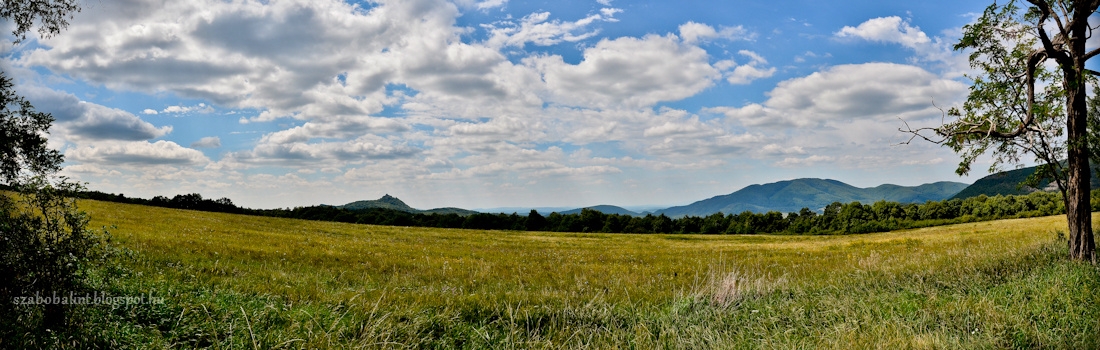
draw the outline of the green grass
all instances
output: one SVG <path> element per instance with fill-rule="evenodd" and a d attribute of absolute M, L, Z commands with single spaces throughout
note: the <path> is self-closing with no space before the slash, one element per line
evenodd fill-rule
<path fill-rule="evenodd" d="M 1100 271 L 1096 266 L 1065 261 L 1065 244 L 1053 232 L 1066 227 L 1063 216 L 976 223 L 874 234 L 841 236 L 713 236 L 590 234 L 483 231 L 372 226 L 266 218 L 85 201 L 80 206 L 94 217 L 93 227 L 113 224 L 114 243 L 133 251 L 111 293 L 162 297 L 167 302 L 90 310 L 99 345 L 106 347 L 179 348 L 748 348 L 1100 348 Z"/>

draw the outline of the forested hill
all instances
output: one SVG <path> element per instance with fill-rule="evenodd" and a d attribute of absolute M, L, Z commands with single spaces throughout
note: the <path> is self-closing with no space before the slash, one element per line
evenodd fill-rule
<path fill-rule="evenodd" d="M 336 206 L 339 208 L 353 210 L 376 209 L 388 209 L 411 213 L 417 213 L 430 214 L 434 213 L 441 214 L 448 214 L 471 215 L 478 212 L 457 208 L 441 208 L 426 210 L 421 210 L 410 207 L 398 198 L 386 194 L 378 200 L 366 200 L 349 203 L 341 206 Z"/>
<path fill-rule="evenodd" d="M 416 212 L 417 210 L 409 206 L 399 199 L 387 194 L 376 200 L 366 200 L 349 203 L 338 207 L 352 210 L 372 208 L 381 208 L 409 212 Z"/>
<path fill-rule="evenodd" d="M 797 212 L 803 208 L 819 211 L 832 202 L 848 203 L 856 201 L 868 204 L 881 200 L 903 203 L 923 203 L 927 201 L 939 201 L 950 197 L 968 185 L 955 182 L 939 182 L 912 187 L 893 185 L 888 184 L 870 188 L 858 188 L 835 180 L 805 178 L 766 184 L 749 186 L 730 194 L 713 197 L 684 206 L 674 207 L 658 211 L 657 214 L 664 214 L 671 217 L 694 216 L 705 216 L 718 212 L 727 213 L 740 213 L 746 211 L 761 213 L 776 211 L 783 213 Z"/>
<path fill-rule="evenodd" d="M 609 205 L 600 205 L 596 206 L 575 209 L 561 212 L 560 214 L 566 215 L 573 214 L 578 214 L 582 213 L 583 209 L 589 209 L 598 211 L 605 214 L 614 214 L 636 216 L 641 216 L 641 214 L 636 212 L 631 211 L 621 207 Z"/>
<path fill-rule="evenodd" d="M 952 197 L 956 199 L 962 199 L 984 195 L 992 197 L 998 195 L 1025 195 L 1038 189 L 1019 185 L 1024 181 L 1032 174 L 1034 173 L 1037 167 L 1025 168 L 1002 172 L 986 176 L 978 180 Z M 1094 189 L 1100 188 L 1100 179 L 1094 166 L 1092 170 L 1091 188 Z M 1056 192 L 1056 188 L 1046 189 L 1051 181 L 1044 181 L 1039 184 L 1038 188 Z"/>

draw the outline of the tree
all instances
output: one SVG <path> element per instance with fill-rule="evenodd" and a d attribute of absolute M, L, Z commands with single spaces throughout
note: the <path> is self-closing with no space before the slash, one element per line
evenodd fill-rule
<path fill-rule="evenodd" d="M 903 217 L 903 212 L 901 205 L 897 202 L 888 202 L 884 200 L 879 200 L 872 204 L 872 211 L 876 220 L 883 221 Z"/>
<path fill-rule="evenodd" d="M 49 114 L 36 112 L 31 104 L 14 92 L 12 80 L 0 70 L 0 181 L 13 183 L 22 169 L 41 174 L 52 173 L 60 169 L 62 158 L 59 152 L 47 148 L 45 135 L 54 119 Z M 61 30 L 68 26 L 68 20 L 72 18 L 72 13 L 81 11 L 74 0 L 5 0 L 0 6 L 0 19 L 12 20 L 16 26 L 10 34 L 19 38 L 24 38 L 34 25 L 38 24 L 38 34 L 43 37 L 49 37 L 59 34 Z"/>
<path fill-rule="evenodd" d="M 50 114 L 37 112 L 30 103 L 14 92 L 12 80 L 0 71 L 0 182 L 13 184 L 24 170 L 36 173 L 51 173 L 59 170 L 62 159 L 60 152 L 47 148 L 47 140 L 44 136 L 53 120 Z"/>
<path fill-rule="evenodd" d="M 803 208 L 797 213 L 791 213 L 787 218 L 789 222 L 788 229 L 794 233 L 806 233 L 811 232 L 814 228 L 814 221 L 818 214 L 808 208 Z"/>
<path fill-rule="evenodd" d="M 41 315 L 36 317 L 38 305 L 19 305 L 14 298 L 36 296 L 51 297 L 87 290 L 89 269 L 104 257 L 100 238 L 94 231 L 86 230 L 88 218 L 76 208 L 73 193 L 81 189 L 79 185 L 52 176 L 60 169 L 62 154 L 48 148 L 45 136 L 53 119 L 51 115 L 35 111 L 32 105 L 14 91 L 14 82 L 0 70 L 0 181 L 15 185 L 21 193 L 15 196 L 0 193 L 0 281 L 0 332 L 5 336 L 22 333 L 23 327 L 32 328 L 39 323 L 48 330 L 67 324 L 68 306 L 60 303 L 49 303 L 41 307 Z M 11 34 L 22 39 L 36 25 L 40 36 L 47 37 L 58 34 L 67 25 L 72 13 L 78 10 L 75 0 L 6 0 L 0 6 L 0 19 L 14 21 L 15 27 Z"/>
<path fill-rule="evenodd" d="M 533 208 L 528 215 L 525 224 L 527 231 L 539 231 L 544 229 L 548 224 L 546 218 L 541 215 Z"/>
<path fill-rule="evenodd" d="M 671 233 L 673 224 L 673 220 L 663 213 L 657 216 L 647 215 L 646 218 L 650 223 L 650 228 L 651 232 L 656 233 Z"/>
<path fill-rule="evenodd" d="M 823 209 L 823 213 L 820 217 L 820 223 L 819 227 L 825 230 L 835 229 L 834 225 L 837 217 L 841 209 L 844 205 L 839 202 L 835 201 L 828 205 Z"/>
<path fill-rule="evenodd" d="M 604 226 L 604 222 L 606 219 L 606 215 L 599 211 L 587 208 L 583 208 L 579 216 L 580 230 L 572 232 L 599 232 Z"/>
<path fill-rule="evenodd" d="M 873 216 L 870 206 L 866 206 L 858 202 L 853 202 L 843 206 L 838 214 L 836 224 L 836 229 L 846 233 L 865 233 L 855 229 L 873 220 Z"/>
<path fill-rule="evenodd" d="M 725 214 L 718 212 L 705 217 L 700 233 L 712 235 L 722 233 L 723 230 L 729 226 L 729 220 Z"/>
<path fill-rule="evenodd" d="M 1001 6 L 995 3 L 987 8 L 976 22 L 965 26 L 962 39 L 953 48 L 957 50 L 973 49 L 968 61 L 979 74 L 969 77 L 973 81 L 967 101 L 960 107 L 952 107 L 944 114 L 954 119 L 938 127 L 901 130 L 922 139 L 950 147 L 963 157 L 956 172 L 966 175 L 977 156 L 990 153 L 994 160 L 991 172 L 1003 164 L 1019 164 L 1023 155 L 1034 156 L 1042 164 L 1031 180 L 1052 179 L 1056 183 L 1065 203 L 1070 239 L 1068 243 L 1072 259 L 1095 262 L 1095 245 L 1091 224 L 1089 148 L 1086 84 L 1100 73 L 1086 68 L 1084 63 L 1100 53 L 1100 49 L 1086 50 L 1086 41 L 1093 32 L 1087 21 L 1100 4 L 1100 0 L 1079 1 L 1065 0 L 1027 0 L 1031 5 L 1026 10 L 1018 7 L 1013 0 Z M 1047 61 L 1054 61 L 1055 69 L 1047 71 Z"/>

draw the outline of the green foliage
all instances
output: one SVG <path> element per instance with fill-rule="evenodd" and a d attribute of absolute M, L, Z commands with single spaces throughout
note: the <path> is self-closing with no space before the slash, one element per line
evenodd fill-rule
<path fill-rule="evenodd" d="M 68 26 L 68 22 L 72 17 L 72 13 L 81 11 L 75 0 L 6 0 L 0 7 L 0 18 L 12 20 L 16 25 L 11 34 L 22 39 L 33 26 L 38 26 L 39 35 L 45 37 L 56 35 L 63 29 Z"/>
<path fill-rule="evenodd" d="M 76 208 L 76 200 L 69 195 L 80 187 L 65 180 L 52 184 L 40 176 L 24 182 L 18 194 L 0 194 L 0 278 L 4 283 L 0 291 L 0 339 L 14 339 L 29 335 L 31 341 L 48 330 L 55 332 L 67 330 L 76 323 L 71 315 L 78 306 L 65 303 L 58 303 L 54 297 L 86 296 L 95 291 L 98 275 L 112 250 L 106 244 L 106 234 L 87 229 L 88 216 Z M 43 304 L 24 302 L 39 298 L 54 300 Z"/>
<path fill-rule="evenodd" d="M 46 135 L 53 118 L 50 114 L 37 112 L 30 103 L 14 92 L 12 79 L 0 71 L 0 183 L 11 183 L 17 180 L 23 170 L 40 174 L 53 173 L 60 169 L 62 156 L 58 151 L 47 148 L 47 139 L 42 135 Z M 5 18 L 1 12 L 0 18 Z"/>
<path fill-rule="evenodd" d="M 544 230 L 548 223 L 544 216 L 538 213 L 536 210 L 532 209 L 528 215 L 525 221 L 525 229 L 529 231 L 539 231 Z"/>
<path fill-rule="evenodd" d="M 969 59 L 971 67 L 977 71 L 977 75 L 966 75 L 972 82 L 967 100 L 960 108 L 951 107 L 946 114 L 957 119 L 936 129 L 936 133 L 947 138 L 942 142 L 963 157 L 956 172 L 961 175 L 969 173 L 972 163 L 982 154 L 991 153 L 993 161 L 989 172 L 994 172 L 1004 164 L 1017 164 L 1024 154 L 1031 154 L 1048 163 L 1057 162 L 1059 157 L 1064 157 L 1066 144 L 1063 138 L 1066 114 L 1062 103 L 1065 99 L 1061 75 L 1046 70 L 1045 65 L 1031 65 L 1031 54 L 1039 45 L 1039 40 L 1034 31 L 1038 19 L 1033 11 L 1021 11 L 1013 0 L 1005 4 L 991 4 L 974 23 L 963 26 L 963 36 L 955 46 L 954 50 L 972 50 Z M 1010 134 L 1020 128 L 1024 128 L 1024 134 L 1014 137 L 995 137 L 999 133 Z M 1029 85 L 1037 86 L 1033 99 L 1029 105 Z M 1030 125 L 1023 125 L 1029 114 L 1035 119 Z M 1061 176 L 1061 174 L 1045 173 L 1041 175 Z"/>
<path fill-rule="evenodd" d="M 85 213 L 78 210 L 73 195 L 83 188 L 62 178 L 53 178 L 63 160 L 60 152 L 48 148 L 45 135 L 54 119 L 51 115 L 35 111 L 32 105 L 13 90 L 13 80 L 0 71 L 0 184 L 14 185 L 15 191 L 0 192 L 0 282 L 0 348 L 90 348 L 111 346 L 96 346 L 96 322 L 88 320 L 85 312 L 95 307 L 82 306 L 92 297 L 89 293 L 104 288 L 110 276 L 106 262 L 114 251 L 106 243 L 104 235 L 87 229 L 89 219 Z M 61 31 L 79 8 L 74 0 L 9 0 L 0 5 L 0 19 L 15 23 L 12 35 L 23 39 L 32 26 L 37 26 L 39 34 L 44 37 L 56 35 Z"/>

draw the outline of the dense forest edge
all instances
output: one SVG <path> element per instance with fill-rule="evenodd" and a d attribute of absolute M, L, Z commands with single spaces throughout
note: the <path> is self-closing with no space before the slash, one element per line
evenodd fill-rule
<path fill-rule="evenodd" d="M 982 195 L 965 199 L 948 199 L 940 201 L 928 201 L 922 204 L 878 201 L 871 204 L 835 202 L 825 207 L 821 213 L 805 208 L 797 212 L 783 213 L 776 211 L 757 213 L 747 211 L 736 214 L 716 213 L 702 217 L 694 216 L 674 218 L 664 215 L 633 216 L 620 214 L 606 214 L 596 210 L 584 209 L 575 214 L 551 213 L 545 216 L 533 209 L 528 215 L 479 213 L 465 216 L 454 213 L 414 213 L 384 208 L 349 209 L 331 206 L 314 206 L 279 209 L 253 209 L 238 207 L 229 198 L 207 199 L 196 193 L 177 195 L 173 197 L 157 196 L 151 199 L 135 198 L 95 191 L 83 191 L 74 196 L 86 199 L 171 208 L 261 216 L 376 225 L 492 230 L 612 233 L 737 234 L 859 234 L 972 222 L 1065 214 L 1065 208 L 1059 193 L 1035 192 L 1026 195 L 990 196 Z M 1091 192 L 1092 208 L 1100 208 L 1100 189 Z M 8 191 L 16 188 L 3 187 Z"/>

